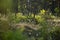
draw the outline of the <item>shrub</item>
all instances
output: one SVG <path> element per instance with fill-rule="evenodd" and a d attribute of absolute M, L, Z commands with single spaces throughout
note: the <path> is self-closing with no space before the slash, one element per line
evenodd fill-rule
<path fill-rule="evenodd" d="M 22 34 L 23 30 L 21 29 L 19 29 L 15 31 L 7 30 L 9 31 L 2 33 L 4 34 L 0 34 L 3 36 L 0 37 L 4 40 L 26 40 L 28 38 L 26 36 Z"/>
<path fill-rule="evenodd" d="M 50 32 L 52 40 L 60 40 L 60 27 L 55 27 L 55 29 L 54 30 Z"/>

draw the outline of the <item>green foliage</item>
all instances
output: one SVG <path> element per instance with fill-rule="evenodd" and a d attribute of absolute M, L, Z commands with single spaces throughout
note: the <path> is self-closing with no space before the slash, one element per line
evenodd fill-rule
<path fill-rule="evenodd" d="M 57 16 L 59 17 L 60 15 L 60 8 L 58 7 L 56 7 L 55 10 Z"/>
<path fill-rule="evenodd" d="M 9 30 L 9 22 L 8 21 L 0 20 L 0 31 L 5 31 Z"/>
<path fill-rule="evenodd" d="M 40 34 L 40 37 L 38 38 L 38 40 L 59 40 L 60 37 L 60 27 L 56 27 L 56 26 L 51 26 L 52 24 L 51 25 L 47 22 L 47 19 L 54 19 L 54 18 L 57 18 L 54 15 L 52 15 L 52 13 L 50 11 L 48 12 L 46 11 L 48 9 L 50 10 L 51 8 L 48 5 L 50 5 L 51 6 L 52 5 L 52 7 L 54 7 L 52 4 L 52 1 L 51 0 L 29 0 L 29 4 L 27 0 L 23 0 L 23 1 L 22 0 L 0 0 L 0 18 L 1 18 L 1 14 L 7 12 L 8 13 L 7 16 L 8 18 L 7 18 L 8 20 L 5 21 L 5 20 L 0 20 L 0 37 L 2 38 L 0 40 L 28 40 L 29 39 L 29 37 L 27 37 L 28 36 L 23 34 L 24 28 L 16 29 L 16 30 L 13 29 L 13 30 L 8 29 L 10 28 L 11 25 L 13 25 L 15 23 L 17 24 L 17 23 L 20 23 L 21 22 L 22 23 L 22 22 L 26 22 L 27 23 L 28 22 L 28 23 L 31 23 L 34 24 L 35 22 L 38 23 L 36 25 L 38 24 L 40 29 L 36 30 L 42 33 Z M 56 6 L 54 11 L 54 8 L 52 8 L 54 12 L 55 11 L 60 16 L 59 14 L 59 11 L 60 9 L 58 8 L 58 6 L 57 7 Z M 21 13 L 17 13 L 18 10 L 18 8 Z M 26 15 L 22 15 L 22 12 L 24 14 L 26 13 Z M 12 13 L 12 11 L 16 13 Z M 11 27 L 15 27 L 15 25 Z M 34 40 L 35 38 L 32 37 L 33 39 Z M 11 11 L 11 12 L 8 12 L 8 11 Z M 39 13 L 39 14 L 36 14 L 36 13 Z M 34 14 L 35 14 L 35 17 L 34 17 Z M 22 27 L 18 25 L 19 27 Z M 19 1 L 19 2 L 18 2 Z M 57 2 L 57 1 L 56 1 Z M 56 3 L 55 3 L 56 4 Z M 45 9 L 46 9 L 46 10 Z M 30 13 L 30 14 L 29 14 Z M 29 15 L 28 15 L 29 14 Z M 33 22 L 33 23 L 32 23 Z M 41 28 L 40 27 L 41 27 Z M 14 31 L 13 30 L 14 30 Z M 35 34 L 34 34 L 35 35 Z"/>
<path fill-rule="evenodd" d="M 21 22 L 23 20 L 24 22 L 27 18 L 27 16 L 24 16 L 20 13 L 18 13 L 16 17 L 16 22 Z"/>
<path fill-rule="evenodd" d="M 21 33 L 23 32 L 22 29 L 19 29 L 15 31 L 7 30 L 9 31 L 2 33 L 4 34 L 0 34 L 3 36 L 1 36 L 3 40 L 26 40 L 26 36 Z"/>
<path fill-rule="evenodd" d="M 50 35 L 52 39 L 53 40 L 59 40 L 60 38 L 60 34 L 59 36 L 60 32 L 60 27 L 55 27 L 55 29 L 49 33 L 52 35 Z"/>
<path fill-rule="evenodd" d="M 44 18 L 41 16 L 40 15 L 36 15 L 35 17 L 36 21 L 40 23 L 44 22 Z"/>
<path fill-rule="evenodd" d="M 55 8 L 55 10 L 58 14 L 59 11 L 59 8 L 57 8 L 59 7 Z"/>
<path fill-rule="evenodd" d="M 38 38 L 38 40 L 55 40 L 53 39 L 53 36 L 55 36 L 55 39 L 60 39 L 58 37 L 60 37 L 59 34 L 60 34 L 60 31 L 59 30 L 60 30 L 60 28 L 55 26 L 54 27 L 53 26 L 52 27 L 49 25 L 45 18 L 45 15 L 47 17 L 45 14 L 42 15 L 42 14 L 40 15 L 39 13 L 38 15 L 35 15 L 35 18 L 39 25 L 39 28 L 41 26 L 41 28 L 38 31 L 41 32 L 40 37 Z M 3 40 L 27 40 L 30 37 L 27 37 L 27 35 L 24 35 L 22 34 L 24 30 L 24 28 L 21 28 L 14 31 L 11 30 L 9 30 L 1 34 L 1 37 Z M 18 23 L 21 22 L 22 20 L 25 20 L 23 22 L 25 21 L 25 22 L 27 22 L 27 19 L 31 20 L 31 19 L 33 19 L 33 14 L 27 17 L 27 16 L 21 14 L 21 13 L 17 13 L 16 16 L 15 16 L 15 14 L 11 14 L 11 15 L 10 14 L 8 18 L 9 20 L 8 20 L 9 22 L 6 21 L 0 21 L 1 24 L 0 24 L 0 27 L 2 26 L 3 28 L 2 29 L 4 28 L 4 29 L 10 27 L 8 26 L 8 23 L 10 23 L 10 22 L 15 22 L 15 23 Z M 52 15 L 48 15 L 49 16 L 49 18 L 55 18 L 55 16 Z M 36 39 L 32 37 L 33 39 Z M 44 12 L 41 12 L 44 13 Z M 17 17 L 15 18 L 15 17 Z M 0 30 L 2 30 L 0 29 Z M 58 36 L 56 37 L 56 36 Z M 30 19 L 29 18 L 30 18 Z M 33 20 L 34 21 L 34 20 Z M 29 23 L 29 22 L 28 22 Z M 6 24 L 7 23 L 7 24 Z M 37 24 L 36 24 L 37 25 Z M 7 26 L 6 26 L 7 25 Z M 5 27 L 6 26 L 6 27 Z M 8 27 L 7 27 L 8 26 Z M 58 31 L 58 32 L 57 31 Z M 54 35 L 53 35 L 54 34 Z M 24 38 L 24 39 L 23 39 Z M 48 39 L 49 38 L 49 39 Z"/>

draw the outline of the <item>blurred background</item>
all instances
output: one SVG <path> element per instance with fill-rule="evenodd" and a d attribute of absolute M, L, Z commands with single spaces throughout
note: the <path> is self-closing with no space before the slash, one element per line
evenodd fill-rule
<path fill-rule="evenodd" d="M 0 0 L 0 40 L 60 40 L 60 0 Z"/>

